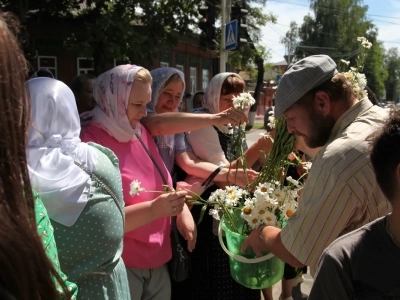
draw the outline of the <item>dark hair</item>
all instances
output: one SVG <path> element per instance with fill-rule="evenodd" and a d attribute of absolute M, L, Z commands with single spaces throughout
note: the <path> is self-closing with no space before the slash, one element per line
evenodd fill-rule
<path fill-rule="evenodd" d="M 396 172 L 400 162 L 400 109 L 392 109 L 388 118 L 384 123 L 383 127 L 382 127 L 368 138 L 371 144 L 371 152 L 370 157 L 377 181 L 381 189 L 390 202 L 393 199 L 399 187 L 396 182 Z"/>
<path fill-rule="evenodd" d="M 227 77 L 223 83 L 221 89 L 221 96 L 236 93 L 240 93 L 244 91 L 245 84 L 242 78 L 241 78 L 237 76 L 231 75 Z"/>
<path fill-rule="evenodd" d="M 53 79 L 55 78 L 52 72 L 48 69 L 40 69 L 32 75 L 31 78 L 40 77 L 44 77 L 53 78 Z"/>
<path fill-rule="evenodd" d="M 1 268 L 0 275 L 0 287 L 2 295 L 6 295 L 10 298 L 26 300 L 31 299 L 60 299 L 60 295 L 56 288 L 54 279 L 58 280 L 68 296 L 69 294 L 58 274 L 53 267 L 45 252 L 42 242 L 38 234 L 34 210 L 34 200 L 27 167 L 26 150 L 26 135 L 29 122 L 30 106 L 25 85 L 28 73 L 27 64 L 16 39 L 6 24 L 5 19 L 11 20 L 8 15 L 0 13 L 0 79 L 0 129 L 1 133 L 0 138 L 0 264 Z M 18 26 L 13 23 L 14 30 Z"/>
<path fill-rule="evenodd" d="M 375 93 L 367 86 L 365 88 L 368 94 L 368 98 L 373 105 L 378 105 L 380 104 L 378 98 L 377 98 Z"/>
<path fill-rule="evenodd" d="M 187 98 L 192 97 L 191 93 L 186 93 L 184 97 Z"/>
<path fill-rule="evenodd" d="M 313 103 L 315 96 L 318 91 L 323 91 L 327 93 L 332 101 L 341 102 L 349 102 L 352 98 L 354 96 L 353 89 L 350 83 L 342 73 L 337 73 L 335 76 L 319 85 L 308 92 L 295 103 L 305 106 L 309 106 Z"/>
<path fill-rule="evenodd" d="M 70 87 L 74 94 L 78 92 L 78 93 L 82 91 L 85 84 L 88 80 L 95 80 L 96 78 L 94 75 L 90 74 L 81 74 L 77 76 L 76 76 L 73 80 Z"/>

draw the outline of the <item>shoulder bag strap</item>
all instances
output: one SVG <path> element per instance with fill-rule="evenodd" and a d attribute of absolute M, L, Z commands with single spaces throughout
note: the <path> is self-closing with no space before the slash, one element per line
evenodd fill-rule
<path fill-rule="evenodd" d="M 158 164 L 157 163 L 144 143 L 140 136 L 137 133 L 135 134 L 137 138 L 148 155 L 149 157 L 152 161 L 159 173 L 161 177 L 164 184 L 164 185 L 168 185 L 168 183 Z"/>

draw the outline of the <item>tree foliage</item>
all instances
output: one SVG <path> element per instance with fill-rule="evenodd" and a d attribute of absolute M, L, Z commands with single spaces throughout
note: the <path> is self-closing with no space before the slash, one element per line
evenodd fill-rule
<path fill-rule="evenodd" d="M 256 6 L 249 6 L 248 9 L 248 17 L 247 15 L 246 20 L 248 35 L 248 39 L 249 43 L 241 46 L 238 51 L 234 51 L 229 53 L 228 62 L 229 65 L 238 70 L 251 72 L 255 79 L 256 75 L 253 70 L 256 63 L 256 59 L 260 57 L 267 61 L 270 55 L 266 48 L 261 45 L 260 44 L 262 36 L 261 29 L 264 25 L 265 27 L 268 22 L 276 23 L 276 16 L 271 13 L 265 14 L 263 11 L 262 7 Z"/>
<path fill-rule="evenodd" d="M 383 94 L 386 73 L 383 67 L 383 53 L 384 49 L 381 43 L 377 42 L 377 29 L 367 17 L 368 6 L 364 5 L 362 0 L 312 0 L 311 5 L 314 15 L 307 15 L 299 30 L 300 42 L 296 52 L 296 58 L 300 59 L 307 56 L 317 54 L 326 54 L 332 57 L 336 61 L 339 66 L 340 59 L 349 60 L 351 65 L 355 65 L 358 46 L 357 37 L 365 36 L 374 45 L 369 52 L 364 69 L 368 82 L 368 86 L 378 95 Z"/>
<path fill-rule="evenodd" d="M 286 53 L 285 59 L 289 65 L 294 58 L 295 53 L 299 39 L 299 29 L 296 22 L 292 21 L 290 24 L 290 28 L 286 33 L 284 37 L 282 37 L 280 42 L 285 45 Z"/>
<path fill-rule="evenodd" d="M 386 92 L 386 99 L 389 101 L 394 101 L 398 102 L 400 96 L 399 92 L 400 86 L 400 57 L 397 48 L 390 48 L 385 55 L 385 62 L 384 60 L 385 67 L 388 73 L 388 76 L 385 82 Z"/>
<path fill-rule="evenodd" d="M 106 61 L 115 59 L 138 61 L 149 60 L 157 54 L 160 48 L 176 44 L 179 36 L 191 33 L 190 27 L 194 24 L 198 13 L 197 8 L 197 2 L 192 0 L 162 0 L 152 1 L 130 0 L 34 0 L 26 1 L 4 0 L 0 2 L 3 8 L 14 11 L 21 19 L 25 16 L 34 18 L 39 23 L 45 19 L 55 18 L 59 21 L 69 22 L 68 28 L 64 46 L 78 52 L 82 56 L 93 57 L 96 73 L 104 71 Z M 46 22 L 42 22 L 42 26 L 46 26 Z"/>

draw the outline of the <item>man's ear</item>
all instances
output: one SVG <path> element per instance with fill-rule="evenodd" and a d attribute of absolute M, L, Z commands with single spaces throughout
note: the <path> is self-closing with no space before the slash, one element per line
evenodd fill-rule
<path fill-rule="evenodd" d="M 323 91 L 320 91 L 316 92 L 314 100 L 314 107 L 315 111 L 319 113 L 324 116 L 326 116 L 330 113 L 331 109 L 331 103 L 329 95 L 325 92 Z"/>

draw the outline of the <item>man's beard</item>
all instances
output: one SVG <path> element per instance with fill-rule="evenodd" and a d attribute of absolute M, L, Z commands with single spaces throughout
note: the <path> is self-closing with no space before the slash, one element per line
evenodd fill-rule
<path fill-rule="evenodd" d="M 312 108 L 309 115 L 309 117 L 311 122 L 308 136 L 304 136 L 305 141 L 308 147 L 315 148 L 324 146 L 327 142 L 331 134 L 333 128 L 335 124 L 334 118 L 330 116 L 325 117 L 316 113 Z"/>

